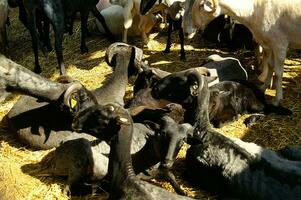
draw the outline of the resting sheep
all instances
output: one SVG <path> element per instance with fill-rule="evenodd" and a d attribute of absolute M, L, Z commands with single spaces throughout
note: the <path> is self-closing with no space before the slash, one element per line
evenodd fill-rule
<path fill-rule="evenodd" d="M 109 199 L 171 199 L 190 199 L 190 198 L 173 194 L 163 189 L 138 179 L 135 175 L 130 152 L 131 140 L 133 132 L 133 123 L 130 115 L 124 108 L 117 106 L 113 106 L 113 110 L 104 108 L 108 106 L 112 107 L 112 105 L 107 105 L 103 107 L 98 106 L 90 109 L 94 109 L 98 110 L 99 115 L 98 119 L 94 120 L 93 125 L 84 127 L 80 124 L 90 124 L 91 117 L 94 113 L 88 112 L 81 114 L 79 112 L 78 119 L 81 123 L 73 125 L 76 128 L 80 127 L 85 132 L 96 135 L 100 140 L 104 140 L 110 143 L 109 166 L 108 171 L 108 177 L 110 185 L 110 195 Z M 101 128 L 104 121 L 107 121 L 112 127 L 110 131 L 103 131 Z M 112 129 L 116 127 L 113 131 Z"/>
<path fill-rule="evenodd" d="M 187 170 L 193 179 L 210 190 L 219 194 L 246 199 L 299 199 L 301 194 L 301 161 L 297 160 L 291 161 L 280 156 L 275 152 L 252 143 L 245 142 L 239 139 L 225 136 L 214 130 L 210 127 L 209 114 L 208 110 L 210 94 L 207 81 L 197 73 L 192 70 L 188 72 L 179 74 L 173 74 L 160 80 L 153 93 L 154 97 L 159 99 L 162 98 L 169 101 L 179 103 L 184 107 L 188 108 L 188 112 L 195 111 L 193 119 L 194 129 L 193 135 L 187 140 L 191 145 L 186 154 Z"/>
<path fill-rule="evenodd" d="M 262 87 L 265 90 L 271 82 L 273 72 L 275 72 L 275 79 L 276 95 L 273 101 L 273 105 L 278 105 L 283 98 L 282 82 L 284 61 L 286 57 L 286 52 L 288 47 L 295 48 L 301 48 L 301 41 L 300 37 L 301 33 L 301 2 L 292 2 L 273 0 L 269 1 L 255 0 L 247 0 L 242 3 L 232 0 L 196 0 L 193 5 L 192 10 L 192 20 L 195 25 L 201 29 L 204 30 L 207 24 L 215 18 L 222 14 L 228 15 L 246 26 L 252 33 L 255 39 L 263 48 L 263 59 L 262 63 L 264 72 L 260 75 L 260 79 L 265 81 Z"/>
<path fill-rule="evenodd" d="M 37 98 L 32 97 L 22 96 L 6 116 L 7 121 L 12 129 L 12 132 L 16 133 L 19 139 L 24 143 L 38 149 L 47 149 L 56 147 L 63 141 L 74 138 L 78 138 L 77 134 L 74 135 L 71 131 L 71 123 L 74 115 L 68 110 L 61 110 L 59 106 L 51 103 L 37 101 Z M 72 109 L 78 111 L 87 104 L 89 105 L 94 102 L 94 97 L 96 102 L 100 104 L 115 103 L 120 105 L 124 104 L 123 99 L 128 79 L 128 74 L 132 74 L 139 69 L 142 56 L 142 50 L 122 43 L 114 43 L 108 48 L 106 56 L 108 62 L 113 66 L 115 65 L 115 70 L 110 79 L 102 86 L 91 92 L 91 96 L 83 92 L 80 93 L 74 97 L 72 97 L 73 89 L 68 93 L 70 95 L 65 101 L 69 106 L 71 99 L 75 99 L 77 103 Z M 51 97 L 52 93 L 48 93 L 45 89 L 46 94 Z M 118 60 L 118 64 L 116 66 L 116 60 Z"/>

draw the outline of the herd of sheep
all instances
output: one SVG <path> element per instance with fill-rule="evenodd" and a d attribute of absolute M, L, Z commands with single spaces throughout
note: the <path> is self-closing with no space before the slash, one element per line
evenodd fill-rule
<path fill-rule="evenodd" d="M 284 95 L 282 89 L 283 66 L 288 48 L 301 48 L 301 1 L 265 0 L 158 0 L 42 0 L 0 0 L 0 53 L 7 54 L 9 43 L 5 27 L 9 25 L 9 7 L 19 9 L 19 19 L 30 32 L 34 57 L 34 68 L 33 72 L 0 54 L 0 96 L 7 92 L 22 94 L 3 120 L 9 131 L 15 134 L 18 141 L 34 149 L 55 149 L 49 167 L 53 175 L 68 177 L 63 193 L 69 196 L 100 193 L 99 186 L 109 193 L 109 199 L 190 199 L 179 185 L 173 172 L 174 161 L 185 142 L 189 145 L 185 159 L 186 179 L 223 199 L 301 199 L 301 151 L 298 147 L 288 146 L 275 151 L 236 138 L 223 135 L 217 129 L 240 118 L 245 113 L 255 114 L 244 120 L 247 127 L 251 126 L 257 118 L 273 113 L 285 116 L 291 115 L 293 111 L 280 105 Z M 186 60 L 184 45 L 185 38 L 192 38 L 198 30 L 202 30 L 204 37 L 220 46 L 226 45 L 231 51 L 242 47 L 251 50 L 263 49 L 258 59 L 262 68 L 262 72 L 259 78 L 264 83 L 260 88 L 249 81 L 249 75 L 238 59 L 231 57 L 222 57 L 215 54 L 208 57 L 201 67 L 192 68 L 172 73 L 150 66 L 143 58 L 143 50 L 136 46 L 127 44 L 128 36 L 142 36 L 143 43 L 147 45 L 149 41 L 148 35 L 160 19 L 168 25 L 168 37 L 164 54 L 170 53 L 172 32 L 178 29 L 181 46 L 180 57 L 182 61 Z M 73 22 L 80 14 L 81 28 L 81 36 L 80 49 L 83 54 L 89 51 L 85 41 L 89 33 L 87 23 L 90 11 L 96 18 L 96 26 L 112 44 L 106 48 L 105 61 L 113 70 L 111 77 L 102 85 L 93 90 L 87 89 L 82 83 L 67 75 L 64 63 L 63 38 L 65 33 L 73 34 Z M 39 48 L 44 53 L 52 50 L 50 35 L 50 23 L 54 33 L 56 54 L 60 76 L 56 82 L 41 76 L 42 68 L 39 63 Z M 147 174 L 151 177 L 158 173 L 172 185 L 177 193 L 172 193 L 146 181 L 142 174 Z M 265 91 L 270 84 L 275 72 L 276 95 L 271 103 L 265 99 Z M 126 89 L 130 79 L 134 79 L 133 98 L 125 102 Z M 113 42 L 121 35 L 122 42 Z"/>

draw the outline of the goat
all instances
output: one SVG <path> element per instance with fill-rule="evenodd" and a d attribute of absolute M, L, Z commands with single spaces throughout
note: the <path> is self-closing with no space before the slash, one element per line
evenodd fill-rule
<path fill-rule="evenodd" d="M 142 199 L 140 198 L 149 199 L 191 199 L 187 197 L 180 196 L 170 193 L 163 189 L 140 180 L 135 175 L 130 152 L 131 140 L 133 132 L 133 123 L 129 113 L 120 106 L 106 105 L 114 108 L 106 109 L 101 107 L 93 106 L 91 109 L 97 110 L 98 114 L 96 119 L 92 120 L 93 113 L 88 111 L 83 114 L 79 114 L 77 119 L 81 123 L 75 123 L 73 127 L 76 129 L 82 129 L 82 131 L 95 135 L 101 140 L 104 140 L 111 143 L 110 144 L 109 165 L 108 174 L 109 183 L 111 184 L 110 195 L 109 199 Z M 104 121 L 110 122 L 112 129 L 104 132 L 101 128 Z M 94 121 L 92 126 L 90 120 Z M 110 110 L 110 113 L 103 111 Z"/>
<path fill-rule="evenodd" d="M 99 11 L 104 18 L 108 27 L 108 28 L 112 33 L 114 36 L 118 36 L 123 33 L 122 32 L 124 28 L 124 19 L 123 15 L 124 9 L 122 6 L 118 5 L 111 5 L 111 6 L 107 8 L 100 11 Z M 144 25 L 143 26 L 143 30 L 140 29 L 139 24 L 140 17 L 137 15 L 133 17 L 133 20 L 132 25 L 128 30 L 128 36 L 138 36 L 142 35 L 142 33 L 148 34 L 156 23 L 156 17 L 153 15 L 149 15 L 145 17 Z M 96 19 L 96 24 L 98 29 L 101 33 L 105 33 L 105 31 L 101 23 L 97 20 Z"/>
<path fill-rule="evenodd" d="M 93 91 L 78 92 L 76 96 L 72 98 L 73 88 L 66 96 L 65 101 L 67 105 L 71 105 L 71 100 L 73 99 L 77 101 L 76 105 L 71 108 L 75 111 L 71 112 L 68 110 L 61 110 L 56 104 L 44 102 L 39 102 L 37 98 L 24 96 L 20 98 L 7 115 L 7 120 L 12 130 L 23 143 L 38 149 L 47 149 L 59 146 L 60 142 L 70 139 L 78 138 L 78 135 L 71 132 L 71 124 L 73 117 L 73 112 L 78 112 L 82 107 L 86 107 L 85 104 L 90 105 L 95 101 L 99 104 L 115 103 L 120 105 L 124 104 L 123 99 L 128 79 L 128 74 L 131 75 L 136 73 L 136 71 L 140 70 L 140 62 L 142 58 L 142 50 L 138 48 L 127 45 L 123 43 L 114 43 L 109 46 L 106 52 L 106 61 L 115 68 L 113 75 L 103 86 L 98 88 Z M 45 89 L 47 95 L 54 95 Z"/>
<path fill-rule="evenodd" d="M 253 199 L 281 199 L 285 198 L 294 199 L 298 199 L 301 193 L 301 162 L 288 160 L 280 156 L 275 152 L 252 143 L 243 142 L 239 139 L 225 136 L 214 130 L 210 127 L 209 112 L 209 108 L 210 91 L 206 80 L 194 71 L 190 71 L 182 74 L 173 74 L 159 81 L 154 91 L 153 96 L 158 99 L 162 98 L 169 101 L 179 103 L 186 108 L 189 112 L 194 111 L 192 121 L 194 128 L 193 136 L 189 137 L 187 141 L 191 144 L 186 156 L 187 166 L 187 171 L 193 173 L 192 177 L 197 177 L 198 183 L 202 177 L 202 183 L 208 188 L 213 191 L 236 196 L 240 198 Z M 165 91 L 169 91 L 168 95 Z M 177 87 L 177 90 L 172 89 Z"/>
<path fill-rule="evenodd" d="M 9 9 L 7 0 L 1 0 L 0 3 L 0 50 L 1 50 L 5 51 L 8 46 L 8 42 L 7 37 L 6 28 L 8 17 L 8 15 Z"/>
<path fill-rule="evenodd" d="M 245 1 L 243 4 L 239 4 L 235 1 L 211 0 L 196 0 L 192 9 L 192 20 L 195 25 L 201 29 L 204 29 L 206 25 L 213 19 L 221 14 L 226 14 L 246 26 L 252 33 L 255 39 L 263 48 L 263 59 L 262 63 L 264 71 L 261 75 L 261 80 L 265 80 L 262 89 L 266 89 L 269 85 L 272 79 L 273 71 L 275 72 L 275 79 L 276 95 L 273 101 L 273 105 L 278 105 L 283 98 L 282 80 L 283 72 L 283 66 L 286 55 L 287 47 L 300 48 L 301 44 L 301 40 L 298 39 L 301 32 L 301 25 L 300 23 L 301 15 L 299 3 L 287 3 L 283 1 L 278 1 L 274 0 L 270 1 L 252 0 Z"/>

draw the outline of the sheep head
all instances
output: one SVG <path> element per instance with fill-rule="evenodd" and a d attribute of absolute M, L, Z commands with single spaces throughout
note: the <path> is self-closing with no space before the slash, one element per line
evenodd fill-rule
<path fill-rule="evenodd" d="M 100 139 L 108 142 L 113 139 L 113 138 L 118 132 L 122 125 L 130 125 L 132 121 L 126 111 L 121 107 L 116 105 L 110 104 L 105 105 L 98 105 L 92 106 L 80 112 L 74 117 L 72 125 L 72 129 L 78 132 L 84 132 L 92 135 Z"/>
<path fill-rule="evenodd" d="M 107 48 L 106 52 L 105 59 L 108 65 L 112 66 L 114 68 L 116 65 L 116 55 L 119 54 L 131 54 L 131 58 L 129 66 L 129 76 L 134 75 L 139 72 L 143 71 L 147 64 L 146 64 L 143 62 L 142 61 L 143 52 L 140 48 L 126 44 L 126 43 L 117 42 L 112 44 Z"/>
<path fill-rule="evenodd" d="M 192 10 L 192 21 L 194 25 L 202 30 L 204 30 L 206 27 L 214 18 L 218 17 L 221 13 L 221 9 L 218 3 L 218 0 L 196 0 L 193 5 Z"/>

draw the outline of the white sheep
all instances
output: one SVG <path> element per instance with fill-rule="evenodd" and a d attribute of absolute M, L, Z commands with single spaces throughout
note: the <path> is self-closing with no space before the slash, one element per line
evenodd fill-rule
<path fill-rule="evenodd" d="M 206 25 L 216 17 L 222 14 L 226 14 L 235 19 L 250 29 L 255 39 L 263 48 L 263 57 L 262 64 L 264 70 L 260 77 L 260 79 L 265 81 L 261 89 L 265 90 L 270 84 L 274 71 L 275 75 L 276 96 L 272 103 L 278 106 L 283 97 L 282 82 L 284 61 L 286 57 L 286 52 L 288 47 L 297 48 L 301 48 L 301 1 L 269 0 L 246 0 L 242 1 L 232 0 L 195 0 L 192 9 L 192 20 L 194 25 L 203 30 L 205 29 Z"/>
<path fill-rule="evenodd" d="M 7 0 L 0 0 L 0 51 L 1 49 L 5 50 L 8 45 L 6 30 L 6 24 L 7 22 L 9 9 Z"/>
<path fill-rule="evenodd" d="M 118 5 L 111 5 L 111 6 L 107 8 L 100 11 L 100 12 L 104 18 L 109 29 L 115 36 L 119 36 L 123 31 L 124 23 L 123 12 L 124 14 L 124 9 L 122 6 Z M 145 33 L 146 34 L 150 32 L 150 31 L 156 23 L 156 16 L 152 15 L 145 16 L 143 31 L 139 28 L 140 18 L 138 15 L 135 15 L 131 26 L 126 33 L 130 36 L 139 36 Z M 105 31 L 101 24 L 98 20 L 96 20 L 96 24 L 98 28 L 98 29 L 101 33 L 105 33 Z"/>
<path fill-rule="evenodd" d="M 144 44 L 147 44 L 149 40 L 147 35 L 144 30 L 146 30 L 145 26 L 146 26 L 149 16 L 147 16 L 141 15 L 140 10 L 140 6 L 141 0 L 110 0 L 111 3 L 114 4 L 122 6 L 125 9 L 123 10 L 124 24 L 123 37 L 122 41 L 126 43 L 127 43 L 127 35 L 128 29 L 132 26 L 134 17 L 137 16 L 139 20 L 138 27 L 140 30 L 142 34 L 142 39 Z"/>

